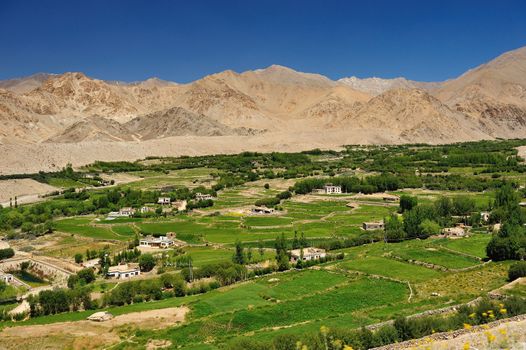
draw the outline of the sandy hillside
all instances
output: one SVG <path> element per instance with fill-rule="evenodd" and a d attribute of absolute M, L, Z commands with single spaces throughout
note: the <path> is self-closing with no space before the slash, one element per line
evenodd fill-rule
<path fill-rule="evenodd" d="M 58 188 L 45 184 L 36 181 L 31 179 L 15 179 L 11 180 L 0 180 L 0 203 L 4 206 L 9 205 L 9 199 L 12 198 L 14 199 L 15 196 L 20 197 L 31 195 L 40 195 L 49 193 L 58 190 Z"/>
<path fill-rule="evenodd" d="M 300 72 L 278 65 L 240 73 L 229 70 L 210 75 L 188 84 L 178 84 L 154 78 L 142 82 L 126 83 L 93 79 L 81 73 L 68 73 L 57 75 L 40 75 L 0 82 L 0 150 L 6 155 L 0 162 L 0 173 L 12 173 L 59 168 L 70 162 L 77 165 L 96 160 L 131 160 L 150 155 L 187 155 L 237 152 L 243 150 L 259 151 L 296 150 L 337 147 L 345 144 L 416 143 L 441 143 L 500 138 L 526 138 L 526 46 L 504 54 L 465 73 L 458 78 L 439 83 L 414 82 L 401 78 L 386 80 L 377 78 L 363 79 L 351 78 L 334 81 L 322 75 Z"/>
<path fill-rule="evenodd" d="M 120 335 L 126 334 L 126 329 L 132 329 L 140 326 L 141 329 L 161 329 L 183 321 L 189 309 L 185 307 L 169 308 L 133 313 L 117 316 L 113 319 L 105 322 L 80 321 L 56 323 L 46 325 L 24 326 L 5 328 L 0 333 L 0 349 L 15 349 L 19 350 L 28 349 L 85 349 L 104 348 L 110 345 L 117 343 L 121 340 Z"/>

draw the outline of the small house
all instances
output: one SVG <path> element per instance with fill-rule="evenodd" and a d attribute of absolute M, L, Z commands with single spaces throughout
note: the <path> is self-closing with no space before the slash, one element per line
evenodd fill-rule
<path fill-rule="evenodd" d="M 6 274 L 0 273 L 0 281 L 6 284 L 9 284 L 13 282 L 14 278 L 12 274 Z"/>
<path fill-rule="evenodd" d="M 169 205 L 171 202 L 171 198 L 169 197 L 159 197 L 157 203 L 163 205 Z"/>
<path fill-rule="evenodd" d="M 307 248 L 304 248 L 302 253 L 302 249 L 295 249 L 290 251 L 291 257 L 291 263 L 295 263 L 300 260 L 305 261 L 316 260 L 327 257 L 326 256 L 326 251 L 323 249 L 311 247 Z"/>
<path fill-rule="evenodd" d="M 143 214 L 149 213 L 151 212 L 155 212 L 155 208 L 144 206 L 140 208 L 140 213 Z"/>
<path fill-rule="evenodd" d="M 275 210 L 273 208 L 269 208 L 265 207 L 261 206 L 263 207 L 255 207 L 252 209 L 252 213 L 255 214 L 270 214 L 274 213 Z"/>
<path fill-rule="evenodd" d="M 383 221 L 380 221 L 376 222 L 365 222 L 362 224 L 362 228 L 366 231 L 379 230 L 383 230 L 384 228 L 384 223 Z"/>
<path fill-rule="evenodd" d="M 197 193 L 196 194 L 195 199 L 198 201 L 208 200 L 212 200 L 215 198 L 212 195 L 208 194 L 203 194 L 199 192 Z"/>
<path fill-rule="evenodd" d="M 156 237 L 150 236 L 147 237 L 139 240 L 139 246 L 141 247 L 162 248 L 168 248 L 174 245 L 174 241 L 165 236 Z"/>
<path fill-rule="evenodd" d="M 342 187 L 340 186 L 336 186 L 331 184 L 327 184 L 324 186 L 325 194 L 341 194 L 342 192 Z"/>
<path fill-rule="evenodd" d="M 463 237 L 466 235 L 465 231 L 463 227 L 458 226 L 456 227 L 444 228 L 442 231 L 443 234 L 447 237 Z"/>
<path fill-rule="evenodd" d="M 134 215 L 136 210 L 130 207 L 124 207 L 119 210 L 119 214 L 124 217 L 129 217 Z"/>
<path fill-rule="evenodd" d="M 482 221 L 486 223 L 489 222 L 490 216 L 490 212 L 486 211 L 482 211 L 480 214 L 481 220 Z"/>
<path fill-rule="evenodd" d="M 117 279 L 122 279 L 129 278 L 140 275 L 140 271 L 139 267 L 135 264 L 123 264 L 121 265 L 114 266 L 110 266 L 108 271 L 107 276 L 116 278 Z"/>

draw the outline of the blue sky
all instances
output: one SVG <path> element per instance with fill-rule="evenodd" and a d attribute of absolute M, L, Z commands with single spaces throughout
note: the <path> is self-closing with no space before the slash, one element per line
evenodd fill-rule
<path fill-rule="evenodd" d="M 378 76 L 386 78 L 401 76 L 416 80 L 435 81 L 451 78 L 506 51 L 526 45 L 526 1 L 503 0 L 499 1 L 473 0 L 440 1 L 386 0 L 359 1 L 309 0 L 212 1 L 196 0 L 163 1 L 115 0 L 58 1 L 0 0 L 0 80 L 40 72 L 81 71 L 92 77 L 111 80 L 135 81 L 154 76 L 179 82 L 188 82 L 225 69 L 241 71 L 279 64 L 298 70 L 323 74 L 333 79 L 354 75 L 361 77 Z"/>

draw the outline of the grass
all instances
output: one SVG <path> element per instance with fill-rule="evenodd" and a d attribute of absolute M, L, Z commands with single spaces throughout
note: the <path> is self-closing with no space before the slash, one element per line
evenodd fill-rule
<path fill-rule="evenodd" d="M 337 315 L 349 314 L 357 311 L 381 306 L 405 298 L 407 294 L 407 287 L 399 283 L 376 279 L 362 278 L 334 287 L 313 292 L 307 295 L 299 293 L 278 303 L 261 301 L 256 305 L 255 301 L 247 307 L 236 303 L 234 307 L 243 307 L 232 312 L 218 313 L 207 316 L 202 313 L 196 314 L 193 320 L 183 326 L 160 331 L 156 333 L 155 338 L 168 339 L 174 344 L 199 343 L 205 341 L 220 341 L 249 332 L 263 332 L 275 327 L 293 327 L 304 322 L 310 322 L 314 320 L 329 319 Z M 225 300 L 243 300 L 232 295 L 241 295 L 237 287 L 227 291 L 213 301 L 213 305 L 222 305 Z M 297 281 L 295 285 L 301 285 L 301 281 Z M 372 289 L 376 293 L 371 293 Z"/>
<path fill-rule="evenodd" d="M 346 261 L 337 265 L 340 267 L 352 271 L 356 271 L 373 275 L 383 276 L 404 281 L 416 282 L 425 281 L 437 277 L 441 274 L 439 271 L 387 258 L 370 256 L 362 259 Z"/>
<path fill-rule="evenodd" d="M 475 256 L 481 258 L 486 258 L 486 247 L 491 238 L 491 234 L 477 234 L 472 236 L 464 238 L 456 239 L 446 239 L 438 241 L 437 244 L 459 252 Z"/>

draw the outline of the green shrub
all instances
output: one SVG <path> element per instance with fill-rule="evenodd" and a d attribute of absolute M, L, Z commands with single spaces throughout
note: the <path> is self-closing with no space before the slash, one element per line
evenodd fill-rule
<path fill-rule="evenodd" d="M 519 261 L 510 266 L 508 273 L 508 277 L 509 281 L 512 281 L 518 278 L 522 277 L 526 277 L 526 261 Z"/>

